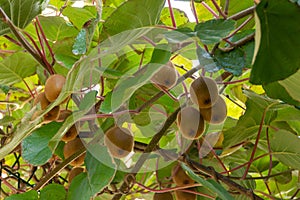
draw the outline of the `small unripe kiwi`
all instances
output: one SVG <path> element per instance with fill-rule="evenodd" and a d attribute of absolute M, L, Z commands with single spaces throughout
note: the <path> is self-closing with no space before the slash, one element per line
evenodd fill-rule
<path fill-rule="evenodd" d="M 66 80 L 64 76 L 57 74 L 53 74 L 55 75 L 51 75 L 46 81 L 45 86 L 45 92 L 46 98 L 47 98 L 49 102 L 51 102 L 55 101 L 61 92 L 62 89 L 64 85 Z"/>
<path fill-rule="evenodd" d="M 196 200 L 197 195 L 192 193 L 185 192 L 176 190 L 175 193 L 176 200 Z"/>
<path fill-rule="evenodd" d="M 38 95 L 34 100 L 33 105 L 37 105 L 39 102 L 42 110 L 43 110 L 47 108 L 47 107 L 50 103 L 47 99 L 44 92 L 43 92 L 39 94 Z M 56 106 L 49 111 L 49 112 L 44 115 L 44 119 L 46 122 L 56 120 L 58 118 L 60 111 L 59 106 Z"/>
<path fill-rule="evenodd" d="M 115 126 L 111 128 L 105 133 L 104 139 L 104 143 L 107 147 L 111 155 L 116 158 L 121 158 L 125 157 L 133 150 L 134 144 L 134 139 L 132 134 L 128 129 L 120 127 Z"/>
<path fill-rule="evenodd" d="M 173 200 L 173 196 L 172 196 L 171 192 L 167 192 L 163 193 L 155 193 L 153 197 L 153 200 Z"/>
<path fill-rule="evenodd" d="M 203 109 L 201 110 L 201 114 L 204 120 L 211 124 L 218 124 L 222 123 L 226 119 L 227 113 L 227 107 L 225 102 L 221 96 L 220 95 L 218 99 L 216 102 L 211 108 Z"/>
<path fill-rule="evenodd" d="M 212 79 L 208 77 L 202 77 L 202 76 L 193 81 L 190 87 L 190 95 L 192 102 L 198 105 L 200 109 L 201 108 L 208 108 L 212 106 L 217 101 L 219 94 L 218 95 L 218 90 L 216 82 Z"/>
<path fill-rule="evenodd" d="M 81 167 L 76 167 L 72 168 L 72 169 L 69 173 L 68 178 L 68 182 L 71 183 L 71 182 L 75 176 L 79 175 L 80 173 L 84 171 L 85 170 Z"/>
<path fill-rule="evenodd" d="M 173 63 L 169 61 L 166 65 L 162 66 L 153 76 L 151 79 L 152 82 L 156 84 L 165 89 L 169 89 L 173 87 L 176 83 L 178 78 L 177 72 L 173 65 Z"/>
<path fill-rule="evenodd" d="M 65 144 L 63 151 L 65 159 L 66 159 L 75 153 L 80 149 L 84 147 L 84 145 L 80 138 L 75 138 L 74 140 L 70 141 L 69 142 Z M 83 154 L 71 162 L 70 165 L 75 166 L 79 166 L 83 164 L 84 163 L 85 153 Z"/>
<path fill-rule="evenodd" d="M 183 137 L 187 139 L 193 140 L 198 138 L 201 136 L 205 129 L 205 124 L 203 119 L 200 113 L 196 108 L 189 106 L 182 109 L 181 110 L 177 115 L 177 124 L 181 132 Z"/>
<path fill-rule="evenodd" d="M 194 180 L 189 177 L 181 167 L 182 166 L 177 165 L 173 167 L 172 172 L 172 179 L 174 183 L 178 186 L 183 186 L 187 185 L 194 184 Z"/>

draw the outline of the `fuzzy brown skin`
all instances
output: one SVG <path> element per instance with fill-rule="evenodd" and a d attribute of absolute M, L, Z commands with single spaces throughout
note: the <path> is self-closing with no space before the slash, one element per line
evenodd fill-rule
<path fill-rule="evenodd" d="M 55 101 L 61 92 L 62 89 L 66 81 L 66 78 L 64 76 L 57 74 L 53 74 L 55 75 L 51 75 L 46 81 L 45 86 L 45 92 L 46 98 L 47 98 L 49 102 L 51 102 Z"/>
<path fill-rule="evenodd" d="M 211 108 L 203 109 L 201 111 L 201 115 L 203 116 L 204 120 L 211 124 L 218 124 L 223 123 L 227 116 L 227 107 L 225 102 L 221 96 L 220 95 L 217 101 Z"/>

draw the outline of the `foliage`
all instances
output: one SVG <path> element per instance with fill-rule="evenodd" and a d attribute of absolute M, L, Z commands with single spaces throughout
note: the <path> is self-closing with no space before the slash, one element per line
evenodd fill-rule
<path fill-rule="evenodd" d="M 83 7 L 74 7 L 74 1 L 50 0 L 0 0 L 0 132 L 1 186 L 0 197 L 8 200 L 29 199 L 133 199 L 137 198 L 152 199 L 154 193 L 183 191 L 196 194 L 198 199 L 300 199 L 299 177 L 300 163 L 300 85 L 299 28 L 300 12 L 299 1 L 279 0 L 230 0 L 180 1 L 190 5 L 194 15 L 192 20 L 180 9 L 175 8 L 166 0 L 86 0 Z M 227 118 L 222 124 L 205 124 L 206 129 L 199 139 L 191 140 L 183 138 L 178 127 L 177 113 L 186 105 L 194 106 L 189 97 L 189 86 L 199 76 L 212 77 L 216 82 L 220 96 L 225 99 L 227 107 Z M 114 125 L 126 128 L 132 133 L 135 141 L 133 151 L 125 158 L 113 158 L 104 143 L 105 132 Z M 61 74 L 67 78 L 56 100 L 47 104 L 44 109 L 42 102 L 33 103 L 37 94 L 43 92 L 46 79 L 53 74 Z M 178 73 L 176 87 L 164 88 L 154 82 L 152 78 L 170 60 Z M 85 147 L 77 147 L 70 157 L 64 156 L 65 143 L 60 139 L 73 128 Z M 171 181 L 175 172 L 171 169 L 179 164 L 196 183 L 191 185 L 177 186 Z M 45 120 L 53 110 L 70 110 L 69 116 L 49 121 Z M 71 181 L 70 175 L 75 168 L 83 168 Z M 75 167 L 73 163 L 84 156 L 84 165 Z"/>

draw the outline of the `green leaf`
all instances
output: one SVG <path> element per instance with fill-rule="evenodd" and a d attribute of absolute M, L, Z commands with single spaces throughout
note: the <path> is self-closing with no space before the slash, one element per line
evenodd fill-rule
<path fill-rule="evenodd" d="M 219 70 L 219 69 L 216 64 L 215 60 L 213 59 L 211 55 L 202 48 L 201 47 L 197 47 L 197 51 L 196 49 L 198 59 L 200 63 L 204 68 L 206 71 L 210 72 L 214 72 Z"/>
<path fill-rule="evenodd" d="M 48 0 L 0 0 L 0 7 L 17 27 L 24 29 L 31 21 L 33 19 L 45 9 L 48 2 Z M 2 35 L 9 32 L 9 28 L 7 24 L 2 20 L 0 20 L 0 35 Z"/>
<path fill-rule="evenodd" d="M 7 116 L 5 116 L 1 119 L 0 120 L 0 126 L 6 126 L 11 123 L 13 123 L 16 119 L 14 117 L 6 115 Z"/>
<path fill-rule="evenodd" d="M 224 138 L 223 147 L 226 148 L 235 145 L 248 139 L 256 136 L 264 113 L 265 109 L 268 109 L 265 118 L 263 126 L 263 132 L 264 130 L 264 124 L 269 124 L 273 119 L 276 114 L 276 109 L 270 109 L 279 103 L 278 101 L 270 99 L 262 95 L 259 95 L 253 92 L 249 91 L 244 91 L 247 97 L 246 106 L 246 111 L 243 116 L 240 117 L 235 127 L 232 127 L 224 131 Z"/>
<path fill-rule="evenodd" d="M 39 16 L 39 19 L 44 32 L 48 40 L 56 41 L 69 37 L 74 37 L 77 35 L 78 31 L 76 28 L 69 23 L 66 22 L 63 17 L 55 16 L 46 16 L 48 17 L 43 16 Z"/>
<path fill-rule="evenodd" d="M 300 168 L 300 147 L 299 149 L 300 143 L 300 138 L 297 136 L 285 130 L 277 130 L 279 131 L 275 131 L 270 141 L 272 153 L 279 161 L 286 165 L 299 170 Z"/>
<path fill-rule="evenodd" d="M 51 157 L 52 156 L 52 152 L 48 146 L 48 143 L 53 136 L 54 136 L 61 126 L 61 123 L 54 122 L 50 122 L 52 123 L 47 124 L 36 130 L 28 137 L 23 140 L 22 145 L 22 154 L 23 158 L 31 164 L 34 165 L 42 165 L 46 163 Z"/>
<path fill-rule="evenodd" d="M 65 38 L 62 40 L 58 41 L 53 44 L 52 49 L 54 53 L 55 58 L 57 62 L 67 68 L 67 69 L 71 69 L 71 68 L 78 59 L 79 61 L 79 56 L 74 55 L 72 52 L 72 47 L 74 43 L 74 38 Z"/>
<path fill-rule="evenodd" d="M 155 48 L 152 54 L 151 60 L 150 63 L 155 63 L 166 64 L 169 60 L 171 56 L 171 48 L 166 44 L 158 44 Z"/>
<path fill-rule="evenodd" d="M 103 27 L 105 31 L 108 35 L 114 35 L 123 31 L 157 24 L 160 17 L 161 11 L 163 8 L 165 0 L 155 0 L 157 1 L 149 0 L 142 0 L 144 1 L 136 0 L 128 0 L 118 7 L 107 19 L 104 23 Z"/>
<path fill-rule="evenodd" d="M 10 197 L 5 198 L 5 200 L 38 200 L 38 198 L 39 200 L 37 191 L 33 190 L 30 190 L 30 191 L 23 193 L 19 194 L 15 194 L 8 196 Z"/>
<path fill-rule="evenodd" d="M 196 174 L 188 167 L 184 164 L 181 164 L 181 166 L 187 173 L 192 179 L 201 184 L 205 187 L 213 192 L 215 192 L 218 196 L 219 197 L 224 200 L 234 200 L 234 199 L 227 191 L 224 187 L 215 181 L 211 179 L 206 180 Z"/>
<path fill-rule="evenodd" d="M 300 20 L 300 11 L 298 6 L 286 0 L 263 0 L 256 6 L 256 23 L 257 23 L 255 40 L 256 42 L 253 68 L 251 72 L 250 81 L 254 84 L 265 84 L 284 79 L 293 74 L 300 68 L 300 58 L 298 53 L 300 50 L 300 39 L 296 33 L 300 32 L 299 22 Z"/>
<path fill-rule="evenodd" d="M 97 11 L 95 6 L 84 6 L 83 8 L 71 7 L 73 6 L 68 6 L 63 10 L 62 14 L 67 17 L 70 21 L 78 30 L 82 29 L 85 23 L 91 19 L 96 18 L 97 14 Z"/>
<path fill-rule="evenodd" d="M 245 52 L 238 48 L 235 49 L 229 52 L 223 52 L 220 50 L 216 50 L 216 51 L 214 55 L 214 59 L 215 59 L 219 69 L 223 69 L 231 73 L 235 76 L 240 76 L 242 73 L 245 66 Z"/>
<path fill-rule="evenodd" d="M 107 101 L 111 101 L 111 111 L 115 111 L 116 110 L 131 97 L 134 92 L 149 81 L 155 72 L 157 72 L 162 65 L 158 64 L 151 63 L 144 67 L 137 73 L 131 77 L 127 78 L 121 78 L 114 90 L 112 94 L 112 95 L 111 99 L 105 99 L 104 102 Z"/>
<path fill-rule="evenodd" d="M 75 40 L 72 51 L 74 55 L 85 54 L 88 50 L 92 41 L 94 33 L 95 30 L 99 21 L 99 19 L 98 18 L 94 18 L 89 20 L 80 31 Z"/>
<path fill-rule="evenodd" d="M 79 107 L 80 110 L 85 110 L 90 108 L 92 108 L 90 107 L 94 105 L 96 100 L 95 99 L 98 92 L 96 91 L 91 91 L 87 93 L 81 101 Z"/>
<path fill-rule="evenodd" d="M 183 25 L 187 23 L 189 20 L 186 14 L 182 11 L 178 9 L 174 8 L 173 9 L 173 14 L 176 22 L 176 26 L 178 27 Z M 168 26 L 172 27 L 173 25 L 172 20 L 170 16 L 170 13 L 169 8 L 166 7 L 162 10 L 160 18 L 161 22 L 167 26 Z"/>
<path fill-rule="evenodd" d="M 63 185 L 55 184 L 51 184 L 46 186 L 40 191 L 40 200 L 65 200 L 66 198 L 66 191 Z"/>
<path fill-rule="evenodd" d="M 219 42 L 231 32 L 235 27 L 235 21 L 231 20 L 217 19 L 212 19 L 214 20 L 209 20 L 198 24 L 196 25 L 195 30 L 197 32 L 197 36 L 199 37 L 202 43 L 206 45 L 218 43 Z"/>
<path fill-rule="evenodd" d="M 26 77 L 30 76 L 34 74 L 36 70 L 37 63 L 33 57 L 29 54 L 24 52 L 19 52 L 7 57 L 1 61 L 0 62 L 0 84 L 9 85 L 20 82 Z"/>
<path fill-rule="evenodd" d="M 94 195 L 99 192 L 111 182 L 116 172 L 116 167 L 112 161 L 107 150 L 105 146 L 98 145 L 94 145 L 87 148 L 91 151 L 87 151 L 85 162 L 87 170 L 87 173 L 82 173 L 77 176 L 73 179 L 69 188 L 67 199 L 70 200 L 76 199 L 79 200 L 88 200 Z M 101 161 L 105 160 L 105 162 Z"/>

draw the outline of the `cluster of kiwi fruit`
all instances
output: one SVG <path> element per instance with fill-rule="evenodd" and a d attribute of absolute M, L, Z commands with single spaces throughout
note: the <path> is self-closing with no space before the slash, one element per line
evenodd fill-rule
<path fill-rule="evenodd" d="M 225 102 L 219 94 L 217 85 L 215 81 L 209 77 L 205 77 L 201 76 L 193 81 L 190 87 L 190 98 L 192 102 L 196 105 L 196 109 L 194 106 L 187 106 L 181 109 L 177 116 L 177 124 L 184 138 L 192 140 L 197 139 L 202 135 L 205 130 L 205 121 L 210 124 L 219 124 L 223 122 L 226 118 L 227 114 L 227 107 Z"/>
<path fill-rule="evenodd" d="M 42 110 L 45 110 L 48 106 L 50 104 L 55 101 L 60 94 L 65 83 L 67 79 L 63 76 L 58 74 L 53 75 L 49 76 L 45 83 L 45 87 L 44 92 L 38 94 L 33 103 L 34 106 L 40 104 Z M 65 159 L 74 154 L 77 150 L 83 147 L 83 144 L 80 138 L 77 138 L 78 133 L 77 130 L 76 125 L 73 125 L 65 134 L 62 138 L 62 141 L 66 142 L 63 151 Z M 44 115 L 44 122 L 48 123 L 52 121 L 62 122 L 73 113 L 69 110 L 60 110 L 60 105 L 56 106 Z M 83 164 L 85 155 L 84 154 L 71 162 L 70 165 L 75 166 L 79 166 Z M 74 168 L 74 172 L 70 173 L 70 177 L 74 177 L 76 173 L 80 170 Z"/>

